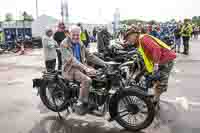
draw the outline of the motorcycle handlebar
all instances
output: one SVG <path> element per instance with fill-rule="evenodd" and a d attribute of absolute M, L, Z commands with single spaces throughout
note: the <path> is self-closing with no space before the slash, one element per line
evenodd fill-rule
<path fill-rule="evenodd" d="M 138 53 L 137 50 L 133 50 L 127 53 L 130 55 L 130 54 L 134 54 Z"/>

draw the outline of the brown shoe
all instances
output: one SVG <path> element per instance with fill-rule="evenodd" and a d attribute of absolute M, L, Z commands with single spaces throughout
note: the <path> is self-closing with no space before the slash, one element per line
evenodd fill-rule
<path fill-rule="evenodd" d="M 89 111 L 88 104 L 86 103 L 79 102 L 75 105 L 74 110 L 75 108 L 75 113 L 79 115 L 84 115 L 88 113 Z"/>
<path fill-rule="evenodd" d="M 21 51 L 20 55 L 24 55 L 26 53 L 23 51 Z"/>

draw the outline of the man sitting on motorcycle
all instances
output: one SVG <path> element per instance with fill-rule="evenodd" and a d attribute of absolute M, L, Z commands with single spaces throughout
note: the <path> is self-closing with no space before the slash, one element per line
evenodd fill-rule
<path fill-rule="evenodd" d="M 80 82 L 80 90 L 78 102 L 75 107 L 75 111 L 80 115 L 82 115 L 86 114 L 89 109 L 88 98 L 90 85 L 92 81 L 90 77 L 90 76 L 94 76 L 96 73 L 95 69 L 92 68 L 87 65 L 88 62 L 101 66 L 105 66 L 105 65 L 104 61 L 98 58 L 92 54 L 88 51 L 80 40 L 80 36 L 81 30 L 78 26 L 72 26 L 71 29 L 71 33 L 70 38 L 68 35 L 62 42 L 60 47 L 61 47 L 62 58 L 63 62 L 63 66 L 62 70 L 64 78 L 68 80 L 74 80 Z"/>
<path fill-rule="evenodd" d="M 163 92 L 167 91 L 168 83 L 169 76 L 172 69 L 174 62 L 175 57 L 176 59 L 176 53 L 171 50 L 169 46 L 157 38 L 147 34 L 140 34 L 140 33 L 137 28 L 138 27 L 133 27 L 129 29 L 128 29 L 125 35 L 124 34 L 124 39 L 128 42 L 133 44 L 138 50 L 142 56 L 144 61 L 145 67 L 144 71 L 143 71 L 135 77 L 140 80 L 140 78 L 146 71 L 155 75 L 159 76 L 159 83 L 158 81 L 156 86 L 155 84 L 155 95 L 156 101 L 159 100 L 160 96 Z"/>

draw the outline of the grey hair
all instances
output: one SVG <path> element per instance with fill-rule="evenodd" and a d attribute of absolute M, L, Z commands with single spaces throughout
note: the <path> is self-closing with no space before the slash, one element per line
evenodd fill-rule
<path fill-rule="evenodd" d="M 75 25 L 74 25 L 70 27 L 70 32 L 73 33 L 75 32 L 80 34 L 81 32 L 81 28 Z"/>
<path fill-rule="evenodd" d="M 49 32 L 53 32 L 52 28 L 47 27 L 45 30 L 45 35 L 48 35 Z"/>

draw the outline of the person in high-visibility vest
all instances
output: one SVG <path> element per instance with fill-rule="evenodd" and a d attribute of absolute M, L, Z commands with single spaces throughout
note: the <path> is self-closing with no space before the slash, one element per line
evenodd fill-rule
<path fill-rule="evenodd" d="M 191 23 L 190 25 L 190 20 L 189 19 L 185 19 L 184 22 L 184 24 L 181 30 L 181 34 L 183 39 L 184 50 L 183 54 L 188 55 L 189 53 L 189 41 L 192 35 L 193 29 Z"/>
<path fill-rule="evenodd" d="M 1 45 L 4 41 L 4 33 L 0 28 L 0 43 Z"/>
<path fill-rule="evenodd" d="M 169 46 L 157 38 L 154 37 L 148 34 L 140 34 L 139 29 L 138 31 L 137 27 L 131 27 L 131 28 L 127 30 L 124 36 L 124 40 L 134 45 L 134 47 L 138 48 L 138 50 L 143 58 L 145 66 L 143 71 L 137 76 L 136 77 L 136 81 L 140 80 L 140 78 L 144 73 L 146 70 L 149 74 L 150 73 L 157 75 L 159 72 L 159 83 L 155 88 L 155 96 L 156 100 L 159 99 L 160 95 L 164 92 L 167 91 L 168 84 L 168 80 L 170 75 L 170 73 L 174 64 L 174 59 L 176 58 L 176 54 L 174 51 L 173 52 Z"/>
<path fill-rule="evenodd" d="M 87 34 L 85 30 L 83 28 L 82 24 L 78 23 L 77 26 L 81 28 L 80 39 L 87 49 L 89 43 L 87 37 L 87 35 L 85 34 Z"/>

